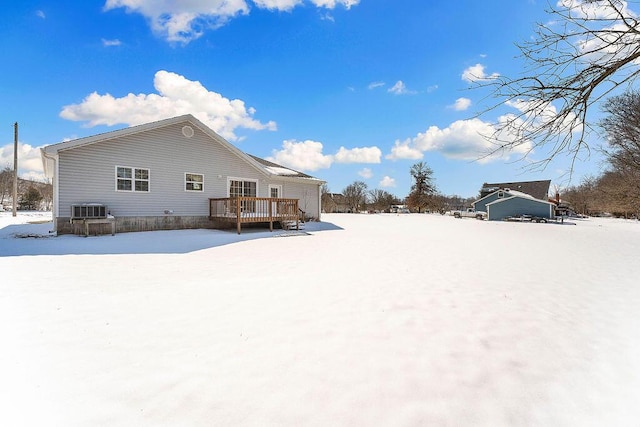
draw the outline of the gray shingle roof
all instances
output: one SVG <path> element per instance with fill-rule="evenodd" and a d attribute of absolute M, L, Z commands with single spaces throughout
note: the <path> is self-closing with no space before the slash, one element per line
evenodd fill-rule
<path fill-rule="evenodd" d="M 292 172 L 285 175 L 287 176 L 305 178 L 314 178 L 311 176 L 303 173 L 292 169 L 269 161 L 247 153 L 245 153 L 262 165 L 269 168 L 287 169 L 287 170 Z"/>
<path fill-rule="evenodd" d="M 547 200 L 550 186 L 551 180 L 541 180 L 537 181 L 510 182 L 504 183 L 484 183 L 480 191 L 480 199 L 500 189 L 509 189 L 528 194 L 537 199 L 543 200 Z"/>

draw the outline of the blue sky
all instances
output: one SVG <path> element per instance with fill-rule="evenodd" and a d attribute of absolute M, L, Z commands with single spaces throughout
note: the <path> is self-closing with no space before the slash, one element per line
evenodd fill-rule
<path fill-rule="evenodd" d="M 424 160 L 433 170 L 439 192 L 449 195 L 476 196 L 483 182 L 551 179 L 556 186 L 566 187 L 570 158 L 559 157 L 542 172 L 526 171 L 527 162 L 517 162 L 518 153 L 476 161 L 488 147 L 479 133 L 509 107 L 477 120 L 472 117 L 487 104 L 487 92 L 472 88 L 474 77 L 519 74 L 523 65 L 515 44 L 532 37 L 535 24 L 550 19 L 544 12 L 546 2 L 529 0 L 489 0 L 481 2 L 435 2 L 415 0 L 26 0 L 3 3 L 3 23 L 0 27 L 1 74 L 0 89 L 0 166 L 13 166 L 13 122 L 20 125 L 20 176 L 42 180 L 41 146 L 190 112 L 242 150 L 326 180 L 332 192 L 340 192 L 356 179 L 404 198 L 411 186 L 410 166 Z M 578 183 L 583 176 L 599 174 L 603 164 L 593 150 L 589 159 L 576 164 L 571 184 Z M 545 153 L 533 152 L 531 160 L 543 158 Z"/>

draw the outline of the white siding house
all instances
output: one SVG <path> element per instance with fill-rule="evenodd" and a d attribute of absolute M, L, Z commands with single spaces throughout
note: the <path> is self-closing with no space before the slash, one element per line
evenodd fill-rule
<path fill-rule="evenodd" d="M 52 179 L 54 187 L 53 215 L 56 229 L 59 233 L 74 232 L 70 222 L 72 206 L 87 204 L 103 204 L 115 219 L 117 231 L 134 231 L 183 228 L 213 228 L 219 225 L 209 219 L 209 199 L 238 196 L 291 198 L 298 199 L 298 205 L 308 218 L 320 220 L 320 188 L 324 181 L 249 155 L 235 147 L 190 114 L 44 147 L 41 152 L 46 176 Z"/>

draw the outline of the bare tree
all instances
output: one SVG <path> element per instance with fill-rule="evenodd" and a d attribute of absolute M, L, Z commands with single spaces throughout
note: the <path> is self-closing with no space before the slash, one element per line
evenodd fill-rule
<path fill-rule="evenodd" d="M 5 166 L 0 172 L 0 205 L 4 203 L 5 198 L 11 197 L 12 193 L 13 183 L 13 176 L 14 178 L 13 168 L 9 167 L 10 166 Z"/>
<path fill-rule="evenodd" d="M 327 194 L 331 192 L 330 191 L 328 184 L 326 182 L 322 184 L 320 188 L 321 195 Z"/>
<path fill-rule="evenodd" d="M 626 218 L 632 215 L 636 216 L 640 215 L 640 182 L 637 180 L 629 180 L 626 173 L 615 171 L 607 171 L 599 178 L 597 187 L 599 198 L 601 202 L 601 211 L 611 213 L 617 216 L 622 216 Z"/>
<path fill-rule="evenodd" d="M 551 17 L 546 23 L 537 25 L 534 38 L 518 45 L 525 63 L 524 72 L 518 77 L 495 76 L 480 81 L 479 86 L 493 88 L 493 95 L 498 101 L 478 115 L 482 116 L 506 104 L 517 109 L 516 113 L 504 115 L 495 123 L 495 133 L 489 137 L 496 143 L 493 153 L 502 150 L 517 150 L 527 156 L 534 150 L 545 153 L 543 159 L 532 164 L 532 168 L 544 168 L 552 159 L 561 154 L 568 154 L 574 163 L 591 152 L 586 138 L 593 129 L 589 122 L 588 114 L 595 104 L 619 89 L 627 87 L 633 83 L 640 73 L 640 20 L 628 7 L 629 1 L 617 0 L 560 0 L 556 5 L 550 4 L 547 10 Z"/>
<path fill-rule="evenodd" d="M 607 136 L 607 147 L 603 147 L 603 151 L 608 161 L 614 170 L 627 173 L 636 172 L 640 174 L 640 92 L 631 91 L 621 95 L 609 98 L 604 104 L 603 109 L 608 115 L 599 122 Z"/>
<path fill-rule="evenodd" d="M 443 209 L 446 211 L 449 210 L 463 210 L 468 207 L 470 207 L 475 200 L 477 200 L 481 196 L 475 197 L 470 197 L 464 198 L 460 196 L 456 195 L 451 195 L 447 196 L 442 196 Z"/>
<path fill-rule="evenodd" d="M 589 176 L 584 178 L 580 184 L 566 189 L 563 194 L 562 198 L 564 202 L 569 203 L 576 212 L 580 214 L 589 215 L 602 207 L 595 205 L 599 204 L 596 195 L 596 190 L 598 179 Z"/>
<path fill-rule="evenodd" d="M 363 208 L 366 203 L 367 189 L 367 184 L 361 181 L 356 181 L 349 185 L 343 190 L 343 194 L 351 212 L 359 212 L 361 208 Z"/>
<path fill-rule="evenodd" d="M 407 198 L 407 203 L 410 208 L 417 209 L 419 213 L 424 209 L 429 208 L 433 203 L 433 197 L 436 192 L 436 187 L 434 183 L 433 170 L 424 162 L 419 162 L 411 166 L 410 173 L 414 181 L 411 188 L 411 191 Z"/>
<path fill-rule="evenodd" d="M 43 205 L 43 209 L 47 211 L 52 209 L 53 201 L 53 186 L 50 179 L 45 179 L 43 184 L 39 190 L 43 197 L 42 201 Z"/>
<path fill-rule="evenodd" d="M 599 122 L 607 137 L 607 145 L 602 150 L 609 164 L 610 169 L 599 179 L 599 187 L 606 197 L 605 198 L 610 206 L 608 210 L 624 214 L 632 213 L 637 215 L 640 211 L 640 93 L 636 91 L 630 91 L 620 95 L 609 98 L 604 104 L 603 111 L 607 113 L 606 117 Z"/>
<path fill-rule="evenodd" d="M 373 208 L 379 210 L 384 210 L 388 209 L 391 205 L 400 203 L 397 197 L 390 193 L 384 190 L 378 189 L 372 189 L 369 193 L 370 202 Z"/>
<path fill-rule="evenodd" d="M 322 212 L 331 212 L 332 210 L 332 205 L 334 205 L 334 203 L 331 199 L 330 194 L 330 190 L 328 185 L 326 182 L 321 185 L 320 189 L 321 195 L 321 208 Z"/>

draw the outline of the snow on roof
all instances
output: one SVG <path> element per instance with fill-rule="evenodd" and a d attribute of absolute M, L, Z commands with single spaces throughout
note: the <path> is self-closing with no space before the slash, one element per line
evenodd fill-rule
<path fill-rule="evenodd" d="M 548 204 L 554 204 L 549 201 L 538 199 L 528 194 L 516 191 L 511 190 L 507 191 L 504 192 L 509 194 L 509 197 L 500 198 L 486 204 L 487 207 L 494 204 L 498 204 L 514 198 L 522 198 L 530 200 L 536 202 Z"/>
<path fill-rule="evenodd" d="M 298 172 L 287 168 L 281 167 L 270 166 L 266 166 L 265 169 L 271 173 L 275 174 L 276 175 L 291 175 L 291 176 L 300 174 Z"/>
<path fill-rule="evenodd" d="M 263 169 L 269 173 L 280 176 L 285 176 L 289 177 L 302 178 L 319 182 L 325 182 L 299 171 L 294 170 L 272 162 L 268 160 L 249 154 L 249 156 L 259 163 Z"/>
<path fill-rule="evenodd" d="M 524 197 L 525 198 L 537 200 L 535 197 L 529 194 L 523 192 L 512 190 L 505 190 L 505 191 L 514 196 Z"/>
<path fill-rule="evenodd" d="M 545 200 L 538 199 L 531 195 L 526 193 L 514 190 L 508 189 L 497 189 L 489 194 L 473 202 L 474 205 L 479 202 L 487 198 L 500 191 L 506 193 L 511 197 L 505 197 L 507 199 L 513 197 L 517 197 L 526 198 L 532 200 L 538 200 L 543 201 Z M 501 198 L 487 204 L 495 203 L 505 199 Z"/>

